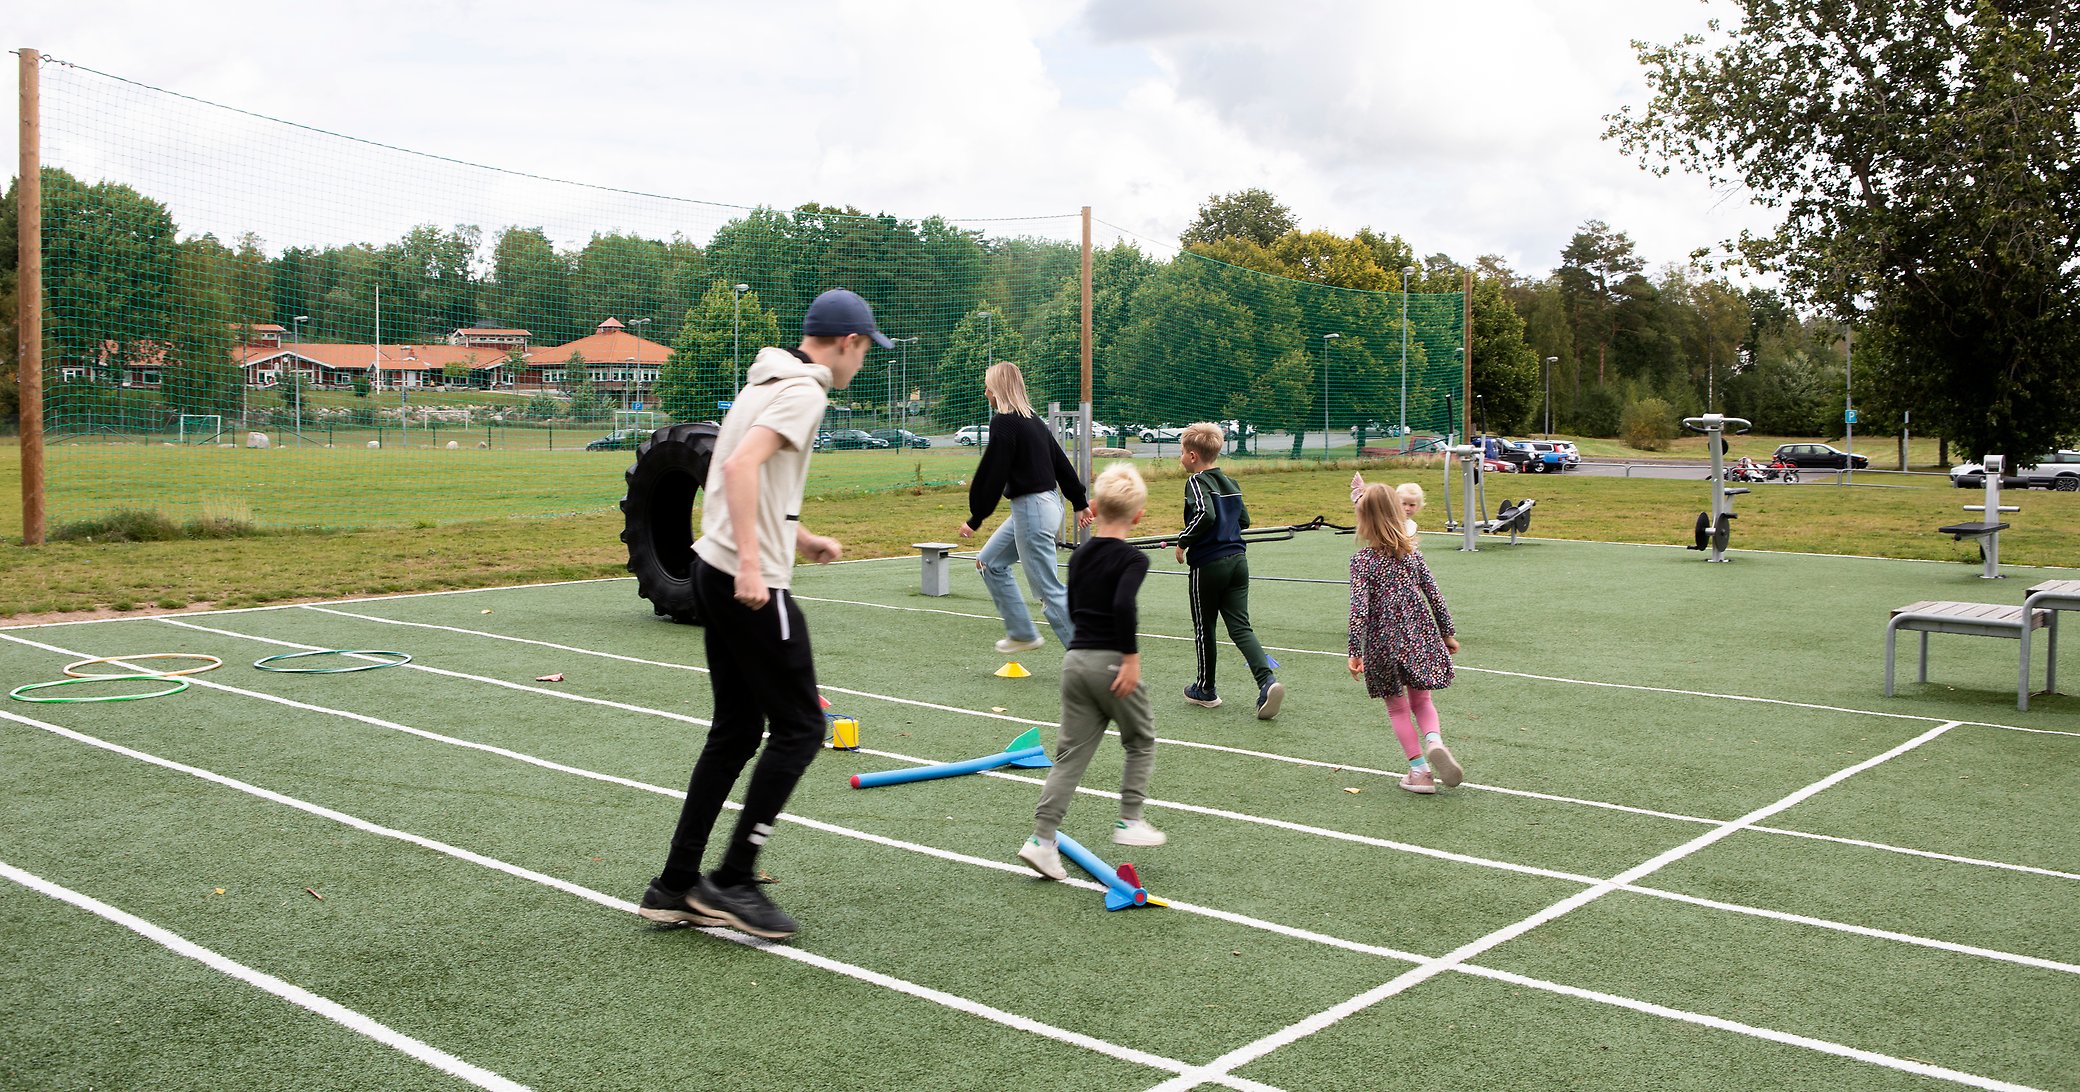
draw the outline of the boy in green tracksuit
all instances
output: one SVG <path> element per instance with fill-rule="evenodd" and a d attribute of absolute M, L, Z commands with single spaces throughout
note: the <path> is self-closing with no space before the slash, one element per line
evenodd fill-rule
<path fill-rule="evenodd" d="M 1246 549 L 1240 532 L 1251 525 L 1239 486 L 1216 465 L 1227 438 L 1217 424 L 1203 422 L 1189 426 L 1181 436 L 1180 464 L 1191 474 L 1185 487 L 1184 528 L 1176 540 L 1176 559 L 1189 565 L 1190 598 L 1197 658 L 1197 679 L 1183 691 L 1187 702 L 1212 709 L 1222 703 L 1215 690 L 1216 644 L 1211 627 L 1216 614 L 1225 621 L 1229 636 L 1243 654 L 1257 683 L 1256 718 L 1268 721 L 1277 715 L 1285 689 L 1274 677 L 1272 665 L 1253 632 L 1248 615 L 1249 578 Z"/>

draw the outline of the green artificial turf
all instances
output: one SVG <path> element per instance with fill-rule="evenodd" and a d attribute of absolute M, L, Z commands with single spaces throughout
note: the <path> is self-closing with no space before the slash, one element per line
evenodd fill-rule
<path fill-rule="evenodd" d="M 2050 694 L 2014 710 L 2012 643 L 1938 636 L 1931 682 L 1883 699 L 1876 665 L 1886 609 L 1920 598 L 2013 599 L 2050 569 L 1991 585 L 1940 564 L 1746 553 L 1721 566 L 1680 550 L 1539 541 L 1460 555 L 1439 535 L 1423 542 L 1464 642 L 1458 680 L 1437 702 L 1470 784 L 1424 799 L 1395 788 L 1403 761 L 1380 708 L 1343 670 L 1346 538 L 1322 534 L 1252 548 L 1254 620 L 1290 692 L 1277 721 L 1255 721 L 1240 654 L 1222 649 L 1223 708 L 1200 710 L 1177 697 L 1193 665 L 1183 581 L 1161 554 L 1142 595 L 1143 657 L 1161 736 L 1148 815 L 1172 842 L 1134 851 L 1109 844 L 1120 752 L 1101 747 L 1063 829 L 1179 907 L 1106 913 L 1096 890 L 1038 881 L 1015 862 L 1044 770 L 852 790 L 850 773 L 988 754 L 1034 724 L 1052 747 L 1060 646 L 1021 655 L 1031 678 L 996 678 L 998 624 L 973 573 L 957 567 L 953 597 L 919 596 L 914 559 L 799 570 L 824 692 L 861 726 L 864 751 L 823 753 L 801 783 L 761 863 L 805 929 L 791 948 L 1125 1048 L 1196 1065 L 1268 1037 L 1646 861 L 1950 721 L 1969 722 L 1764 819 L 1761 825 L 2050 870 L 2046 875 L 1755 830 L 1705 845 L 1639 881 L 1644 888 L 2073 964 L 2074 766 L 2080 699 Z M 537 1089 L 673 1082 L 702 1087 L 1153 1087 L 1169 1073 L 693 931 L 658 930 L 587 898 L 12 722 L 0 724 L 0 860 L 91 895 Z M 124 703 L 5 709 L 524 868 L 630 904 L 659 865 L 711 704 L 700 630 L 657 620 L 625 580 L 0 631 L 0 679 L 42 682 L 73 657 L 192 650 L 227 661 L 184 695 Z M 1469 964 L 2024 1084 L 2056 1087 L 2080 1064 L 2077 975 L 1619 890 L 1474 956 Z M 427 1067 L 73 909 L 5 883 L 0 908 L 17 956 L 0 975 L 0 1051 L 33 1088 L 88 1085 L 126 1067 L 148 1086 L 303 1084 L 370 1089 L 446 1083 Z M 1874 1064 L 1449 970 L 1240 1068 L 1237 1075 L 1289 1088 L 1499 1087 L 1891 1089 L 1921 1080 Z M 251 660 L 304 647 L 403 649 L 415 665 L 334 677 L 261 673 Z"/>

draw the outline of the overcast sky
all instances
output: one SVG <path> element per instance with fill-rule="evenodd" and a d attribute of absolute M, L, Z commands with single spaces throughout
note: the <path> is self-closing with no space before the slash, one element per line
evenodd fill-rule
<path fill-rule="evenodd" d="M 1092 206 L 1096 217 L 1165 254 L 1207 196 L 1260 186 L 1280 197 L 1304 228 L 1347 234 L 1366 226 L 1467 263 L 1486 253 L 1543 276 L 1580 223 L 1598 218 L 1631 235 L 1653 269 L 1768 220 L 1738 195 L 1715 194 L 1694 177 L 1653 178 L 1601 139 L 1606 114 L 1647 95 L 1629 40 L 1665 42 L 1702 27 L 1714 8 L 1694 0 L 1283 0 L 1098 0 L 1085 4 L 1036 0 L 778 0 L 769 4 L 375 1 L 352 6 L 226 1 L 72 0 L 13 8 L 9 43 L 142 83 L 385 144 L 596 185 L 743 206 L 820 202 L 912 217 L 1038 217 Z M 364 241 L 388 242 L 390 227 L 367 225 Z M 3 130 L 12 174 L 15 126 Z"/>

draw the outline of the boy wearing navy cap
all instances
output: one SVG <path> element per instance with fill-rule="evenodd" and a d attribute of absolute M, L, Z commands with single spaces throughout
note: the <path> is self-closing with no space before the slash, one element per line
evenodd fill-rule
<path fill-rule="evenodd" d="M 831 389 L 844 389 L 863 365 L 869 344 L 890 347 L 865 300 L 849 290 L 835 289 L 818 296 L 805 315 L 798 348 L 761 348 L 719 431 L 705 487 L 707 497 L 692 575 L 704 620 L 704 640 L 714 703 L 713 724 L 694 770 L 664 868 L 643 893 L 638 914 L 664 924 L 725 925 L 768 939 L 785 939 L 798 931 L 795 920 L 768 900 L 757 884 L 756 860 L 791 792 L 821 746 L 824 728 L 805 617 L 788 594 L 795 552 L 819 564 L 838 559 L 843 546 L 800 525 L 799 516 L 813 440 Z M 733 835 L 717 867 L 703 875 L 700 869 L 712 828 L 738 776 L 769 731 Z"/>

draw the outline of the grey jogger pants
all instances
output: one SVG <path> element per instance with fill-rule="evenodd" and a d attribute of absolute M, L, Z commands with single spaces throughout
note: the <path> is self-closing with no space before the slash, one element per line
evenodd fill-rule
<path fill-rule="evenodd" d="M 1054 764 L 1047 777 L 1036 812 L 1035 834 L 1044 840 L 1053 839 L 1098 745 L 1103 741 L 1108 723 L 1118 728 L 1126 755 L 1121 787 L 1120 818 L 1127 820 L 1139 819 L 1151 777 L 1155 745 L 1151 703 L 1145 682 L 1123 698 L 1112 694 L 1110 687 L 1124 659 L 1120 651 L 1072 649 L 1065 653 L 1061 678 L 1062 719 L 1057 736 Z"/>

